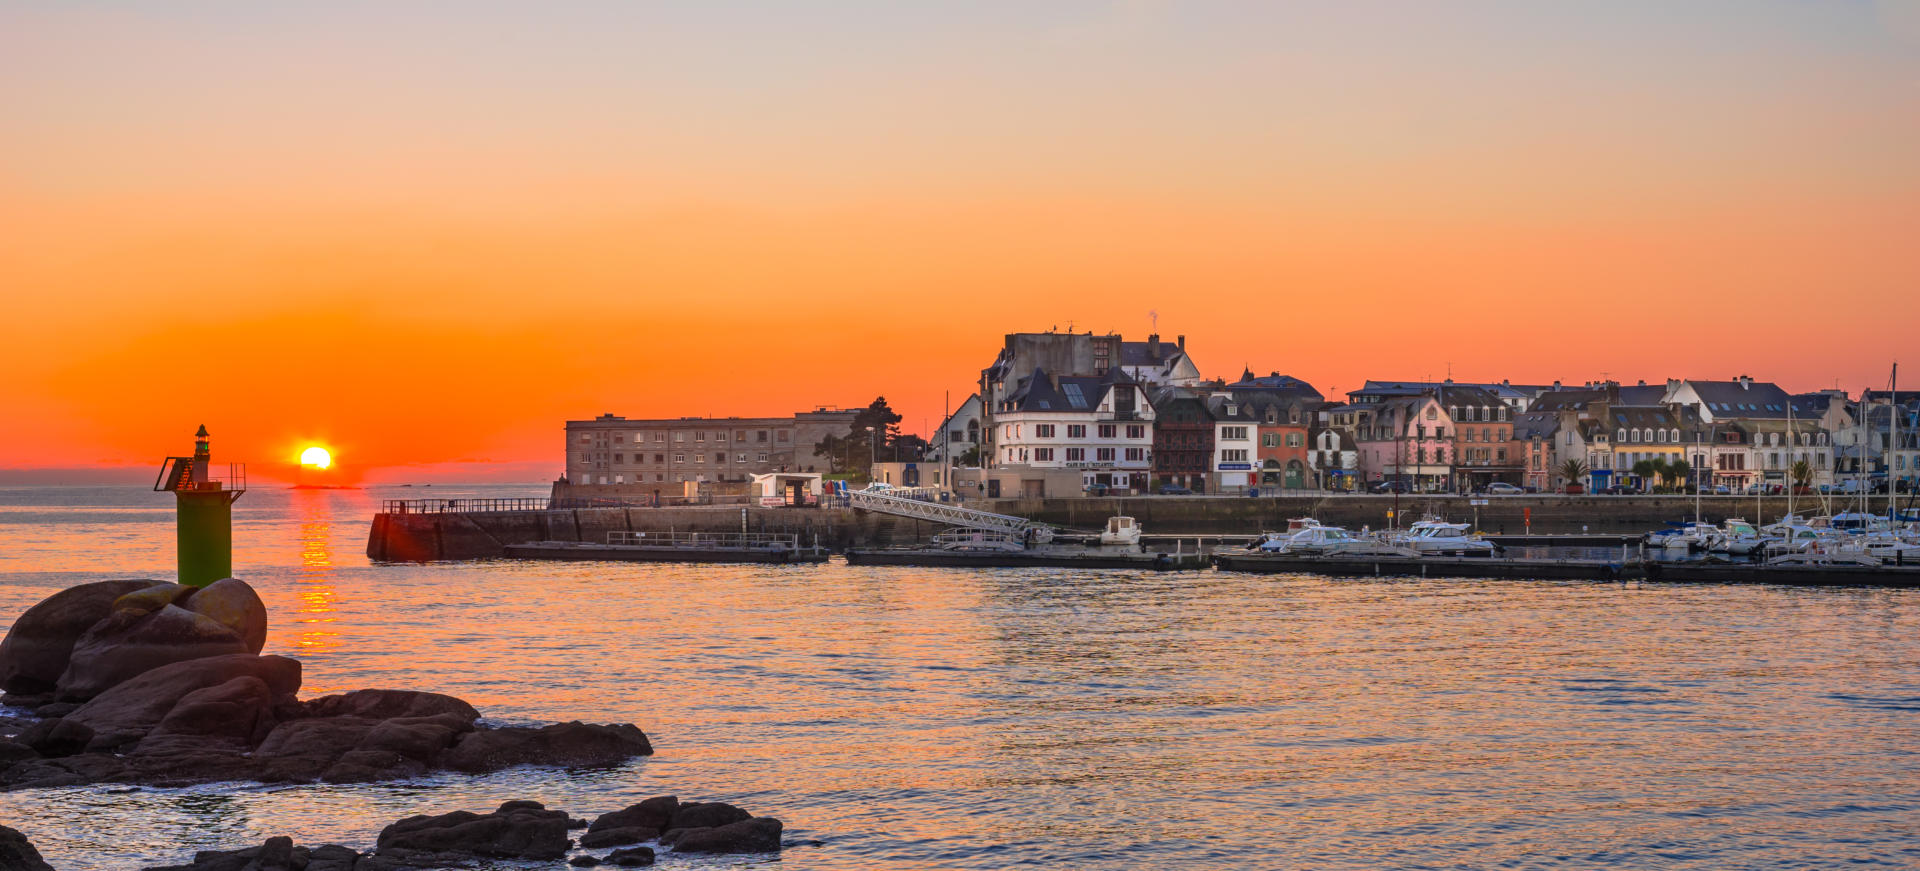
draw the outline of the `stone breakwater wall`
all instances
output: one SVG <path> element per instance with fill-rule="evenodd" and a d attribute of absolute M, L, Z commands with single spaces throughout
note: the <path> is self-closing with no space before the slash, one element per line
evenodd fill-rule
<path fill-rule="evenodd" d="M 803 545 L 816 543 L 833 549 L 924 540 L 942 529 L 936 524 L 845 509 L 704 506 L 694 507 L 565 509 L 527 512 L 376 514 L 369 533 L 367 556 L 375 561 L 419 561 L 503 558 L 505 545 L 552 541 L 605 543 L 614 531 L 739 533 L 744 532 L 796 534 Z"/>
<path fill-rule="evenodd" d="M 942 525 L 841 508 L 700 507 L 598 508 L 463 514 L 379 514 L 374 517 L 367 546 L 368 557 L 378 561 L 421 561 L 499 558 L 507 545 L 546 541 L 605 542 L 612 531 L 740 532 L 748 532 L 791 533 L 833 549 L 913 543 L 941 531 Z M 1025 516 L 1073 529 L 1097 530 L 1114 514 L 1134 515 L 1152 535 L 1247 535 L 1284 528 L 1289 518 L 1306 517 L 1354 529 L 1387 527 L 1393 497 L 1369 495 L 1292 495 L 1276 497 L 1170 497 L 1007 499 L 968 503 L 998 513 Z M 1640 534 L 1673 521 L 1692 521 L 1695 509 L 1692 497 L 1571 496 L 1490 496 L 1478 510 L 1481 530 L 1514 535 L 1526 532 L 1528 511 L 1533 535 Z M 1767 498 L 1757 511 L 1752 497 L 1702 497 L 1701 519 L 1717 523 L 1729 517 L 1776 520 L 1788 510 L 1785 498 Z M 1399 501 L 1401 526 L 1430 513 L 1459 523 L 1471 520 L 1475 511 L 1464 496 L 1402 496 Z M 1818 499 L 1797 498 L 1794 508 L 1803 514 L 1823 513 Z"/>

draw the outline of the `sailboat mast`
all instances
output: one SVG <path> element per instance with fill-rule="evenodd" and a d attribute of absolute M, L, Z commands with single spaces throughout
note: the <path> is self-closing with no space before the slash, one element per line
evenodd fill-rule
<path fill-rule="evenodd" d="M 1894 467 L 1894 460 L 1899 457 L 1899 404 L 1897 394 L 1897 361 L 1892 366 L 1889 383 L 1889 413 L 1890 425 L 1889 456 L 1887 461 L 1888 483 L 1888 514 L 1889 524 L 1897 519 L 1896 489 L 1897 480 Z"/>

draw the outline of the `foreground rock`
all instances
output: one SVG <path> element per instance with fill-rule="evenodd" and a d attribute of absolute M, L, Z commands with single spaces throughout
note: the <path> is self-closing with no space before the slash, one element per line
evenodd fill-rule
<path fill-rule="evenodd" d="M 438 815 L 418 815 L 395 822 L 380 833 L 375 850 L 362 854 L 336 844 L 312 848 L 296 846 L 289 837 L 275 837 L 259 846 L 230 851 L 202 851 L 187 864 L 153 867 L 147 871 L 395 871 L 470 867 L 495 861 L 555 861 L 566 857 L 573 844 L 568 836 L 570 816 L 532 801 L 508 801 L 487 815 L 462 810 Z M 718 853 L 771 852 L 781 850 L 779 819 L 756 817 L 726 803 L 681 803 L 666 795 L 599 817 L 588 831 L 658 830 L 651 824 L 714 823 L 673 828 L 661 841 L 673 840 L 670 850 L 679 853 L 709 852 Z M 567 860 L 577 868 L 604 865 L 631 867 L 653 865 L 657 853 L 653 847 L 633 846 L 614 850 L 603 858 L 581 853 Z M 12 868 L 0 863 L 0 871 Z"/>
<path fill-rule="evenodd" d="M 435 693 L 397 690 L 364 690 L 300 701 L 301 663 L 286 657 L 257 655 L 265 639 L 266 616 L 258 596 L 241 581 L 226 579 L 200 589 L 146 581 L 106 581 L 65 589 L 25 612 L 0 645 L 0 679 L 10 704 L 35 703 L 36 720 L 0 724 L 0 790 L 112 781 L 162 786 L 233 780 L 276 782 L 363 782 L 404 778 L 442 769 L 478 774 L 522 764 L 584 767 L 615 765 L 653 752 L 646 735 L 633 725 L 558 724 L 540 727 L 478 728 L 479 712 L 461 699 Z"/>
<path fill-rule="evenodd" d="M 21 832 L 0 824 L 0 871 L 53 871 L 35 848 Z"/>

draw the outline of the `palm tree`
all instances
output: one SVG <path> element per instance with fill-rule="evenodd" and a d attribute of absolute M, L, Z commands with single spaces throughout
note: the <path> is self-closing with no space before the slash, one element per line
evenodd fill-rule
<path fill-rule="evenodd" d="M 1810 485 L 1813 474 L 1813 468 L 1808 460 L 1802 459 L 1793 462 L 1788 469 L 1796 492 L 1805 491 Z"/>
<path fill-rule="evenodd" d="M 1569 459 L 1562 463 L 1558 470 L 1565 484 L 1581 484 L 1588 472 L 1588 467 L 1583 461 L 1576 459 Z"/>
<path fill-rule="evenodd" d="M 1656 458 L 1649 461 L 1650 472 L 1654 479 L 1655 489 L 1659 489 L 1666 483 L 1671 471 L 1667 461 L 1663 458 Z"/>

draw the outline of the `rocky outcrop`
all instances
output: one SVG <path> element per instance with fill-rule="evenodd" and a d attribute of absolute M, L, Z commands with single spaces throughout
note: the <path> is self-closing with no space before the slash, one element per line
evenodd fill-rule
<path fill-rule="evenodd" d="M 565 858 L 574 845 L 567 835 L 573 824 L 568 814 L 533 801 L 507 801 L 488 814 L 465 811 L 407 817 L 388 826 L 379 834 L 374 851 L 363 854 L 335 845 L 312 848 L 296 846 L 289 837 L 272 838 L 259 846 L 239 850 L 200 852 L 191 863 L 146 869 L 152 871 L 404 871 L 408 869 L 491 867 L 498 862 L 549 862 Z M 689 823 L 716 823 L 674 829 L 672 852 L 746 853 L 779 851 L 782 825 L 778 818 L 756 817 L 724 803 L 679 804 L 673 796 L 652 799 L 599 817 L 589 832 L 651 828 L 650 823 L 668 823 L 676 818 Z M 635 867 L 655 864 L 656 849 L 647 845 L 618 848 L 603 858 L 584 853 L 570 857 L 567 864 L 577 867 Z M 675 816 L 684 809 L 693 811 L 685 817 Z"/>
<path fill-rule="evenodd" d="M 0 790 L 111 781 L 170 786 L 223 780 L 362 782 L 403 778 L 443 769 L 478 773 L 524 764 L 581 767 L 613 765 L 653 751 L 637 726 L 564 723 L 541 727 L 478 729 L 479 712 L 459 698 L 428 692 L 370 689 L 300 701 L 301 663 L 286 657 L 257 655 L 265 641 L 266 609 L 245 583 L 228 578 L 202 589 L 145 581 L 113 581 L 82 585 L 56 594 L 22 615 L 1 645 L 0 665 L 13 703 L 33 701 L 38 719 L 0 724 Z M 48 690 L 75 701 L 48 703 Z"/>
<path fill-rule="evenodd" d="M 268 633 L 265 607 L 253 590 L 241 581 L 226 578 L 203 589 L 149 580 L 107 581 L 84 584 L 56 593 L 24 613 L 0 644 L 0 687 L 11 695 L 29 697 L 52 695 L 63 701 L 83 702 L 122 682 L 154 668 L 174 662 L 233 653 L 258 654 Z"/>
<path fill-rule="evenodd" d="M 547 810 L 539 802 L 510 800 L 486 816 L 462 810 L 436 816 L 414 816 L 395 823 L 380 832 L 375 853 L 386 858 L 410 862 L 418 860 L 443 861 L 445 857 L 551 860 L 563 858 L 571 844 L 568 835 L 568 816 L 565 812 Z"/>
<path fill-rule="evenodd" d="M 0 824 L 0 871 L 53 871 L 29 840 L 21 832 Z"/>
<path fill-rule="evenodd" d="M 86 631 L 110 613 L 114 601 L 124 595 L 160 583 L 152 580 L 117 580 L 83 584 L 60 591 L 28 609 L 15 622 L 0 645 L 0 690 L 19 695 L 50 694 L 67 668 L 74 645 Z"/>

